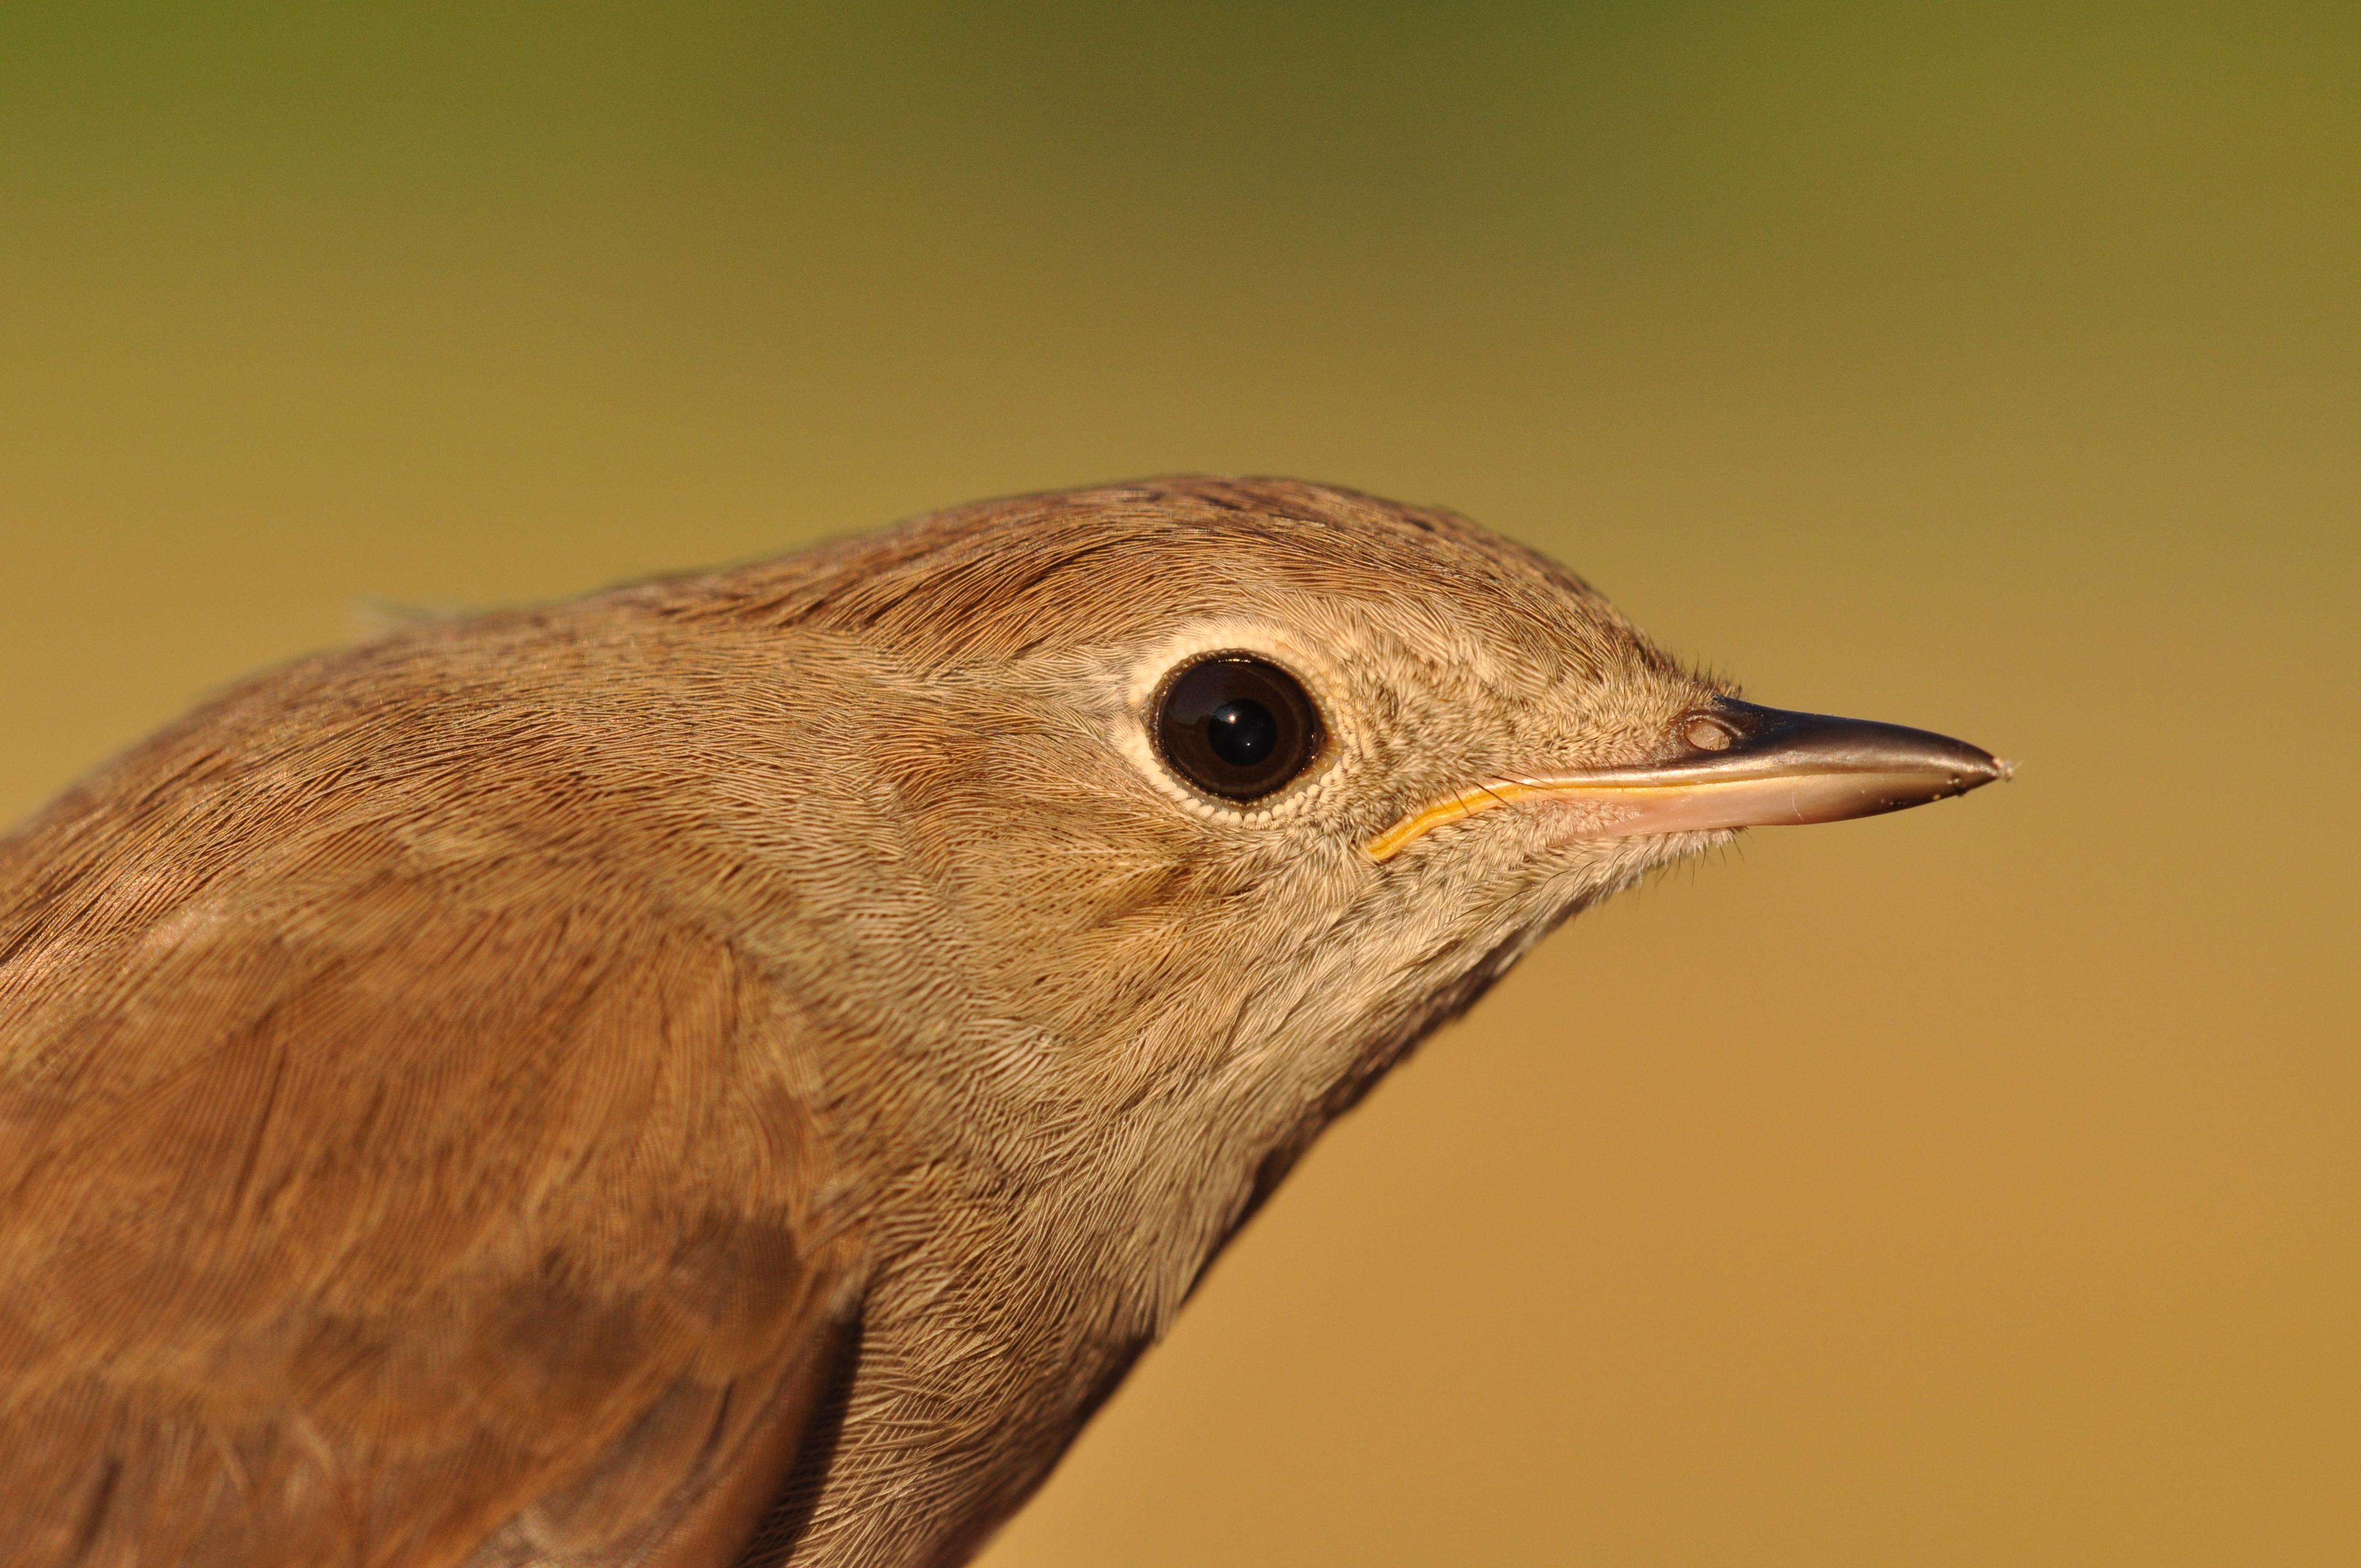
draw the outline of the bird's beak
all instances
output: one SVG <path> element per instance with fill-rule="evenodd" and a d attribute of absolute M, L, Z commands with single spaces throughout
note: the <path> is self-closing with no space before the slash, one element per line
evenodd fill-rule
<path fill-rule="evenodd" d="M 1574 803 L 1582 808 L 1576 837 L 1604 838 L 1833 821 L 1903 809 L 1966 792 L 2011 774 L 2014 766 L 1973 746 L 1933 733 L 1883 723 L 1785 711 L 1724 697 L 1678 720 L 1673 731 L 1686 754 L 1653 764 L 1565 774 L 1495 779 L 1420 807 L 1363 846 L 1371 861 L 1385 861 L 1432 828 L 1515 802 L 1543 799 Z"/>

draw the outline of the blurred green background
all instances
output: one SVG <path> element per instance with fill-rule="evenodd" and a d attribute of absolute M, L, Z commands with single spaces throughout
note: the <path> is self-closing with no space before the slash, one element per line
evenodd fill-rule
<path fill-rule="evenodd" d="M 1750 842 L 1574 924 L 1329 1137 L 987 1560 L 989 1565 L 2347 1563 L 2361 1560 L 2361 1047 L 2354 960 L 2361 418 L 2361 7 L 2046 5 L 172 5 L 0 9 L 0 815 L 9 818 L 240 672 L 350 635 L 370 606 L 491 606 L 776 550 L 980 496 L 1180 469 L 1291 473 L 1457 508 L 1566 559 L 1674 648 L 1741 676 L 1758 699 L 1943 729 L 2028 761 L 2016 784 L 1953 806 Z"/>

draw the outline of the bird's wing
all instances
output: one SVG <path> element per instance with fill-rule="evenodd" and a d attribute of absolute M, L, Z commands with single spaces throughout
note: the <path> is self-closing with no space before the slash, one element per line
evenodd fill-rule
<path fill-rule="evenodd" d="M 791 1473 L 848 1319 L 859 1246 L 818 1209 L 820 1143 L 784 1074 L 798 1029 L 778 993 L 736 949 L 621 878 L 523 856 L 405 868 L 400 845 L 323 841 L 224 894 L 214 867 L 140 868 L 136 848 L 87 856 L 70 877 L 16 877 L 0 942 L 0 1563 L 393 1568 L 726 1564 Z"/>

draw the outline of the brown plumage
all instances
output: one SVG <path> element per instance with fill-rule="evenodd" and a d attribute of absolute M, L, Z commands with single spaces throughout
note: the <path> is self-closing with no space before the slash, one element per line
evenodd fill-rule
<path fill-rule="evenodd" d="M 989 503 L 785 560 L 424 628 L 260 675 L 102 770 L 0 848 L 0 1563 L 215 1568 L 957 1563 L 1027 1497 L 1233 1233 L 1326 1123 L 1566 915 L 1748 822 L 1854 815 L 1971 787 L 1993 773 L 1973 749 L 1863 725 L 1828 736 L 1740 703 L 1667 660 L 1576 578 L 1457 518 L 1293 482 L 1186 480 Z M 1318 706 L 1318 755 L 1275 794 L 1239 805 L 1182 778 L 1155 739 L 1167 674 L 1210 652 L 1250 654 L 1290 674 Z M 1850 806 L 1806 796 L 1841 774 Z"/>

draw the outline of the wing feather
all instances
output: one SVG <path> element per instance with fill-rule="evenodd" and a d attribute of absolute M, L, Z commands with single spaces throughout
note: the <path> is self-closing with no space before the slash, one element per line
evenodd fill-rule
<path fill-rule="evenodd" d="M 598 863 L 509 851 L 422 860 L 387 829 L 346 824 L 233 879 L 152 855 L 137 823 L 80 851 L 71 832 L 39 876 L 0 856 L 22 896 L 0 930 L 0 1563 L 249 1568 L 521 1568 L 521 1564 L 727 1563 L 785 1476 L 849 1308 L 858 1245 L 818 1209 L 823 1144 L 781 1071 L 798 1026 L 786 1002 L 730 944 Z"/>

